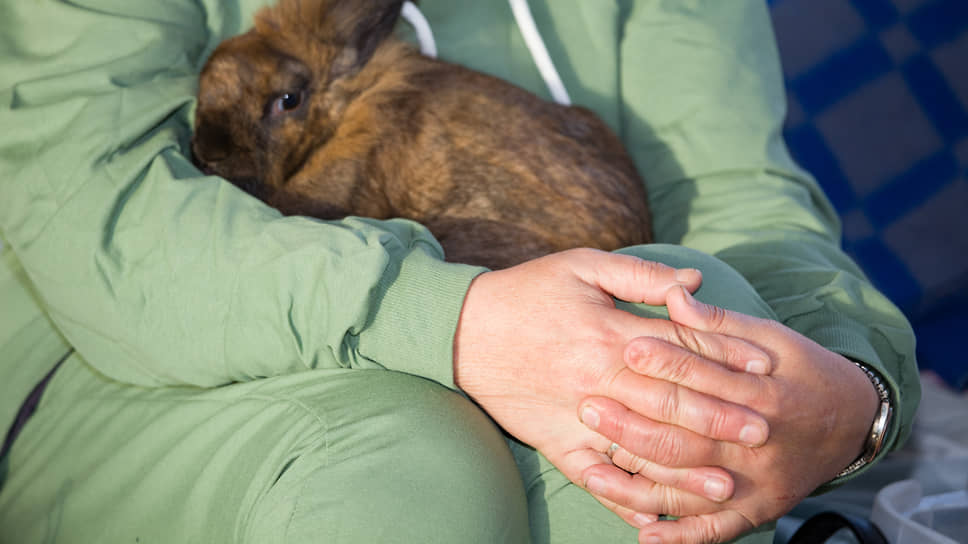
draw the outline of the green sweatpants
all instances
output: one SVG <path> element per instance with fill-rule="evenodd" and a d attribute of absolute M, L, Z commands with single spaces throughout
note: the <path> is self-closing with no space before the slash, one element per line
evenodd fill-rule
<path fill-rule="evenodd" d="M 637 533 L 580 488 L 570 483 L 536 451 L 507 439 L 482 411 L 461 395 L 425 379 L 401 373 L 376 370 L 317 370 L 208 389 L 186 388 L 143 389 L 114 382 L 97 373 L 76 353 L 56 372 L 38 408 L 15 443 L 8 460 L 9 471 L 0 491 L 0 543 L 134 543 L 483 542 L 636 542 Z M 654 245 L 626 251 L 675 266 L 700 268 L 705 281 L 697 296 L 704 301 L 768 318 L 773 314 L 740 276 L 717 260 L 681 247 Z M 765 528 L 742 542 L 772 542 L 772 529 Z M 662 309 L 639 307 L 635 311 L 652 316 L 662 315 Z"/>

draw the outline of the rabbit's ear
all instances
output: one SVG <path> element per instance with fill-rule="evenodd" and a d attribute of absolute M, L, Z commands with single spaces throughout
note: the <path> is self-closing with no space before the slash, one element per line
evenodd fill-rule
<path fill-rule="evenodd" d="M 377 48 L 392 32 L 401 12 L 404 0 L 336 0 L 331 2 L 327 11 L 324 15 L 322 30 L 324 40 L 341 44 L 345 47 L 334 68 L 339 73 L 352 72 L 366 64 Z"/>
<path fill-rule="evenodd" d="M 341 52 L 335 62 L 334 71 L 339 75 L 354 71 L 366 64 L 380 43 L 390 35 L 400 15 L 404 0 L 280 0 L 277 5 L 258 14 L 256 20 L 256 27 L 263 34 L 273 36 L 277 39 L 310 39 L 340 48 Z"/>

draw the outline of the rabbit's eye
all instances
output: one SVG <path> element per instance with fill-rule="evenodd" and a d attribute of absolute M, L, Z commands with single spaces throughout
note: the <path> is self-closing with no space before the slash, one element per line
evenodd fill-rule
<path fill-rule="evenodd" d="M 288 93 L 285 93 L 277 97 L 273 102 L 270 109 L 270 114 L 277 115 L 290 111 L 300 106 L 302 102 L 302 94 L 298 92 L 292 92 Z"/>

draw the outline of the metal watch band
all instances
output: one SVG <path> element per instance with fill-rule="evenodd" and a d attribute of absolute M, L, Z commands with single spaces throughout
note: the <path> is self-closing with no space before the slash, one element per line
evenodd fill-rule
<path fill-rule="evenodd" d="M 852 474 L 872 461 L 883 448 L 887 435 L 893 411 L 890 400 L 889 390 L 878 375 L 864 365 L 855 361 L 851 361 L 864 372 L 876 388 L 880 403 L 871 428 L 865 442 L 863 451 L 859 457 L 836 476 L 839 478 Z"/>

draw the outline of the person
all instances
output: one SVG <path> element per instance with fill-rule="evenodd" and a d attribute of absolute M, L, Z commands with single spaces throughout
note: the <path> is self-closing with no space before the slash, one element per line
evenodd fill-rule
<path fill-rule="evenodd" d="M 281 215 L 217 178 L 203 178 L 186 157 L 197 71 L 218 40 L 243 30 L 259 2 L 43 2 L 7 5 L 3 22 L 0 230 L 5 241 L 0 279 L 5 311 L 0 318 L 0 420 L 18 430 L 5 457 L 0 503 L 0 542 L 231 542 L 386 541 L 557 542 L 614 541 L 713 542 L 745 534 L 743 543 L 771 540 L 771 522 L 806 495 L 851 478 L 837 475 L 860 454 L 878 404 L 878 392 L 858 362 L 884 384 L 893 412 L 878 458 L 904 441 L 919 395 L 910 327 L 838 248 L 836 217 L 814 181 L 791 162 L 779 137 L 783 95 L 768 14 L 759 1 L 622 2 L 593 8 L 579 0 L 533 1 L 531 8 L 575 102 L 588 105 L 619 131 L 646 180 L 659 243 L 613 254 L 584 249 L 556 254 L 499 272 L 446 262 L 429 232 L 410 221 L 355 218 L 326 222 Z M 442 56 L 545 93 L 507 4 L 424 0 L 420 7 L 433 25 Z M 11 425 L 27 399 L 36 409 L 24 425 Z"/>

